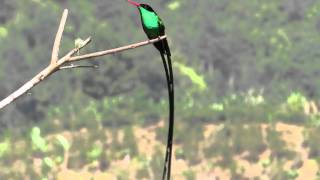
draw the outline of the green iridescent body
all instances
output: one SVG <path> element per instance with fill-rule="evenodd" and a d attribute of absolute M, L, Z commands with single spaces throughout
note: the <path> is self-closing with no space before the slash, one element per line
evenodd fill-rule
<path fill-rule="evenodd" d="M 151 9 L 146 9 L 142 7 L 138 7 L 140 13 L 142 25 L 144 31 L 149 39 L 153 39 L 163 35 L 165 35 L 165 27 L 161 19 L 157 14 L 156 12 L 155 12 Z M 171 56 L 171 53 L 166 39 L 161 42 L 158 42 L 154 43 L 154 45 L 160 52 L 168 55 Z"/>
<path fill-rule="evenodd" d="M 146 9 L 140 7 L 139 10 L 139 11 L 141 15 L 141 20 L 143 27 L 144 30 L 148 37 L 149 38 L 156 38 L 160 36 L 161 34 L 161 29 L 163 29 L 165 28 L 160 26 L 163 26 L 162 23 L 158 23 L 162 21 L 161 20 L 158 15 L 154 12 L 147 11 Z"/>

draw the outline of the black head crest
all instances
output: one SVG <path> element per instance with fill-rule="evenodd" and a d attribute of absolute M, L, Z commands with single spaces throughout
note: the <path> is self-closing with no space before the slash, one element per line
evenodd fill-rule
<path fill-rule="evenodd" d="M 151 12 L 153 12 L 155 11 L 151 8 L 152 7 L 147 4 L 140 4 L 140 8 L 141 7 Z"/>

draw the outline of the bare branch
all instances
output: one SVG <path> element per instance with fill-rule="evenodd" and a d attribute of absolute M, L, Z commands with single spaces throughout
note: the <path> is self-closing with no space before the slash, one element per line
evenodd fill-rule
<path fill-rule="evenodd" d="M 81 49 L 91 42 L 91 37 L 88 37 L 80 47 L 75 48 L 68 53 L 54 64 L 50 64 L 47 68 L 48 70 L 44 72 L 40 78 L 41 81 L 50 75 L 58 70 L 59 68 L 60 67 L 68 61 L 71 57 L 72 56 Z M 0 110 L 1 108 L 1 101 L 0 103 Z"/>
<path fill-rule="evenodd" d="M 51 64 L 56 64 L 58 59 L 59 49 L 62 37 L 62 36 L 66 22 L 68 14 L 68 10 L 66 9 L 65 9 L 62 16 L 60 23 L 55 39 L 52 51 L 51 62 Z"/>
<path fill-rule="evenodd" d="M 88 44 L 91 40 L 90 36 L 89 38 L 87 38 L 81 47 L 76 48 L 72 50 L 66 55 L 57 62 L 59 63 L 54 64 L 50 64 L 43 70 L 30 80 L 17 90 L 1 101 L 0 102 L 0 109 L 2 109 L 11 103 L 19 97 L 27 92 L 42 81 L 53 73 L 57 71 L 60 66 L 61 66 L 69 60 L 72 55 L 73 55 L 79 50 Z"/>
<path fill-rule="evenodd" d="M 99 67 L 100 66 L 94 65 L 77 65 L 71 64 L 71 65 L 60 67 L 59 70 L 73 69 L 76 68 L 91 68 L 95 69 Z"/>
<path fill-rule="evenodd" d="M 91 53 L 79 56 L 71 57 L 78 51 L 83 48 L 91 42 L 91 37 L 87 38 L 80 46 L 75 48 L 70 51 L 64 56 L 58 60 L 58 55 L 62 37 L 66 21 L 68 15 L 68 11 L 66 8 L 63 13 L 53 47 L 52 51 L 52 55 L 50 64 L 44 69 L 30 80 L 27 82 L 14 92 L 2 100 L 0 102 L 0 109 L 2 109 L 30 90 L 35 86 L 48 77 L 59 70 L 65 69 L 82 68 L 89 68 L 87 67 L 96 68 L 98 67 L 94 66 L 74 65 L 66 66 L 62 66 L 67 63 L 98 57 L 116 53 L 131 49 L 132 49 L 147 45 L 160 41 L 166 38 L 166 35 L 150 40 L 132 44 L 118 48 L 101 51 Z"/>
<path fill-rule="evenodd" d="M 139 47 L 151 44 L 167 38 L 167 36 L 165 35 L 163 36 L 161 36 L 155 39 L 145 41 L 121 47 L 108 50 L 101 51 L 87 54 L 78 56 L 71 57 L 69 60 L 69 62 L 79 61 L 80 60 L 93 58 L 103 56 L 110 54 L 112 54 L 124 51 L 129 49 L 133 49 Z"/>
<path fill-rule="evenodd" d="M 0 102 L 0 109 L 4 108 L 6 106 L 11 103 L 16 99 L 28 91 L 37 84 L 41 81 L 42 72 L 48 71 L 46 70 L 49 68 L 47 68 L 33 78 L 13 93 L 4 99 Z"/>

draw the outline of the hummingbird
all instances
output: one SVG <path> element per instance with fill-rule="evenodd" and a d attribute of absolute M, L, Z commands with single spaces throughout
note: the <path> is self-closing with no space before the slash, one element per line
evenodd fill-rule
<path fill-rule="evenodd" d="M 167 39 L 162 40 L 154 43 L 153 44 L 160 53 L 162 59 L 167 81 L 169 101 L 169 123 L 167 143 L 166 151 L 165 160 L 162 179 L 170 180 L 171 170 L 171 163 L 173 139 L 174 123 L 174 82 L 172 66 L 171 59 L 171 54 Z M 165 27 L 163 22 L 156 12 L 152 8 L 152 7 L 147 4 L 138 3 L 131 0 L 127 1 L 138 8 L 141 19 L 142 26 L 145 33 L 149 39 L 154 39 L 159 37 L 165 35 Z"/>

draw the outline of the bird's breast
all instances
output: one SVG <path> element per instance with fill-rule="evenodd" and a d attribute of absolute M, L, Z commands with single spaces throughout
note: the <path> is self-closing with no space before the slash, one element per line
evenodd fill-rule
<path fill-rule="evenodd" d="M 155 28 L 145 27 L 144 25 L 144 30 L 148 37 L 149 38 L 151 39 L 156 38 L 160 36 L 160 32 L 159 28 Z"/>

